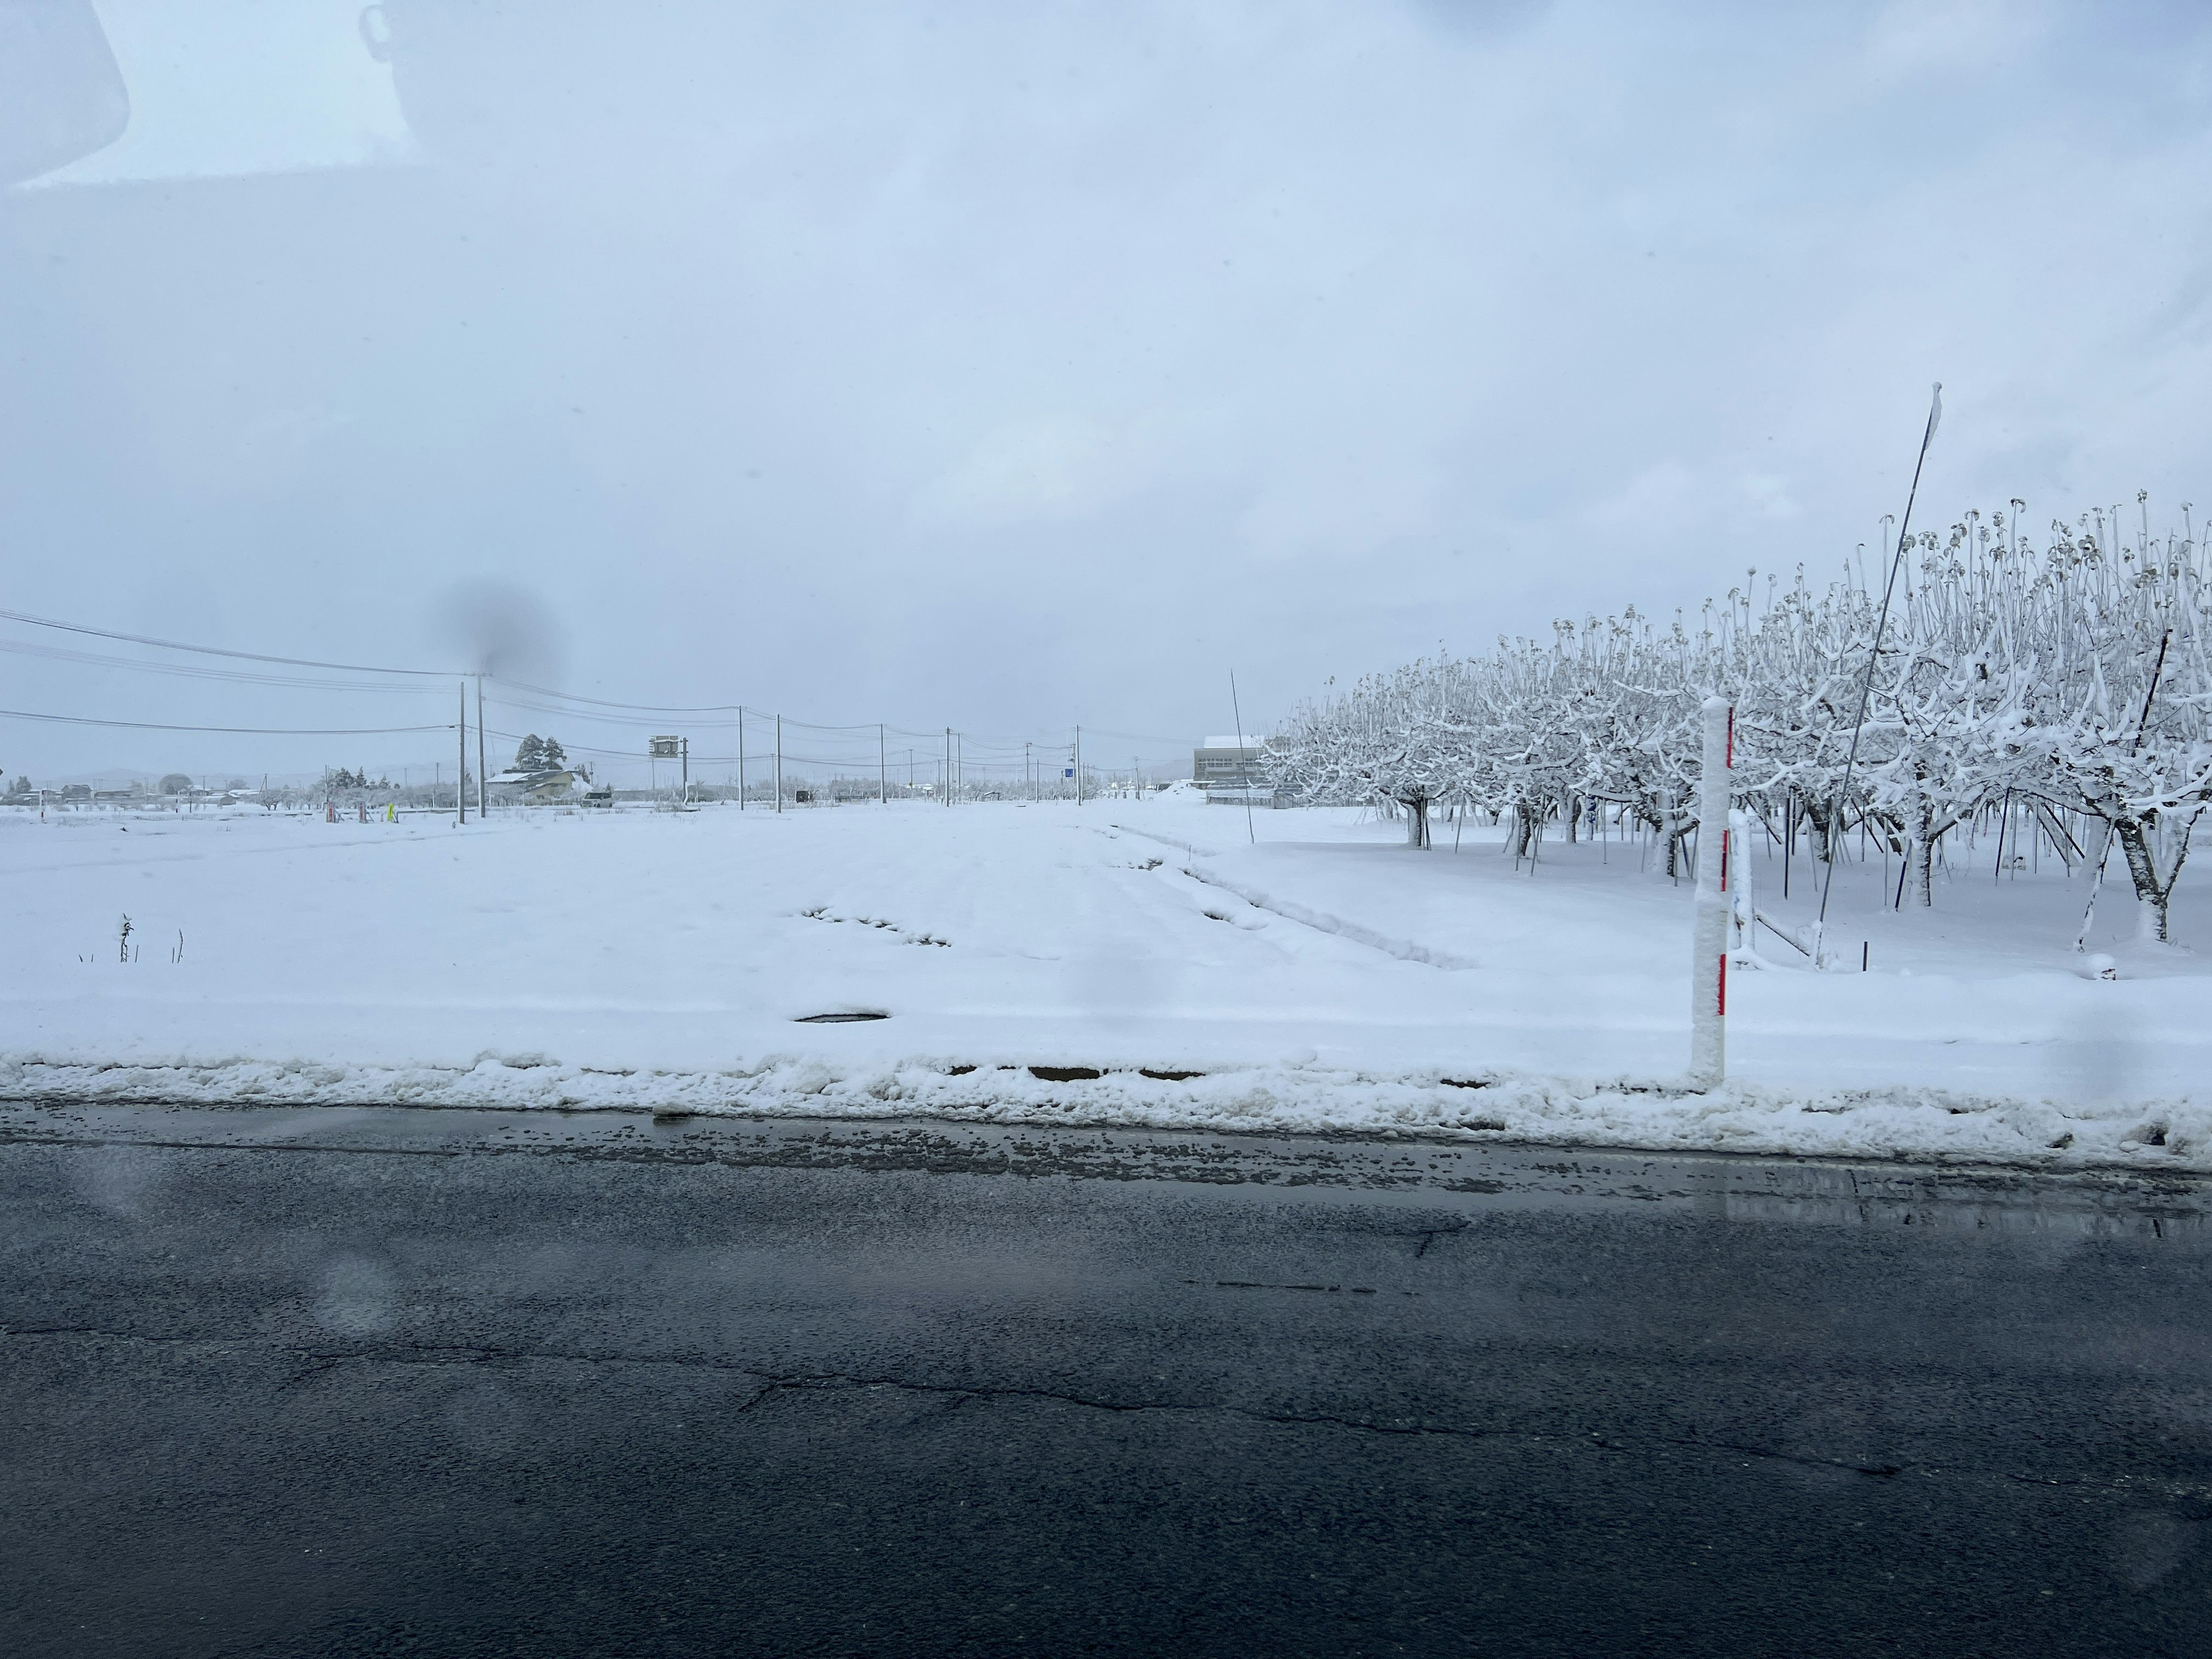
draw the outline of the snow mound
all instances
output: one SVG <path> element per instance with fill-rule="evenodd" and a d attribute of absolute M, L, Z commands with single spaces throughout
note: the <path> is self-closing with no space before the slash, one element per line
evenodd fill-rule
<path fill-rule="evenodd" d="M 1003 1123 L 1259 1133 L 1389 1134 L 1661 1152 L 1692 1150 L 2071 1170 L 2105 1166 L 2212 1174 L 2212 1106 L 2196 1097 L 2092 1104 L 1903 1088 L 1798 1093 L 1737 1084 L 1707 1094 L 1637 1079 L 1583 1079 L 1507 1073 L 1459 1077 L 1289 1064 L 1196 1073 L 963 1062 L 919 1055 L 885 1064 L 840 1064 L 817 1055 L 775 1054 L 750 1065 L 715 1071 L 604 1070 L 555 1062 L 538 1054 L 484 1054 L 470 1066 L 352 1066 L 246 1060 L 100 1066 L 21 1053 L 0 1058 L 0 1098 L 33 1104 L 369 1105 L 514 1109 L 614 1109 L 672 1114 L 854 1118 L 930 1117 Z"/>

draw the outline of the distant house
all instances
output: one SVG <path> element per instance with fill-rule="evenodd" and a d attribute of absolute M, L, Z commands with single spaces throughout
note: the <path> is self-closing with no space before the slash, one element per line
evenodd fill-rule
<path fill-rule="evenodd" d="M 488 779 L 489 788 L 502 799 L 532 805 L 548 804 L 569 799 L 579 779 L 576 772 L 564 767 L 527 769 L 511 768 Z"/>

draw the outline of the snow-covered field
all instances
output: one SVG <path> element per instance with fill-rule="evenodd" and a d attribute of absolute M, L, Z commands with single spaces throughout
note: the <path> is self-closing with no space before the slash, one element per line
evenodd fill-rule
<path fill-rule="evenodd" d="M 2118 959 L 2118 981 L 2086 979 L 2069 948 L 2086 887 L 2052 869 L 1994 882 L 1986 856 L 1940 884 L 1933 913 L 1879 909 L 1880 863 L 1838 876 L 1830 936 L 1869 945 L 1871 972 L 1812 974 L 1772 935 L 1731 981 L 1729 1088 L 1709 1097 L 1684 1091 L 1691 890 L 1640 871 L 1635 847 L 1547 844 L 1536 873 L 1504 858 L 1492 831 L 1412 852 L 1399 827 L 1349 811 L 1243 811 L 1172 798 L 1066 804 L 597 813 L 495 813 L 489 824 L 92 811 L 0 814 L 0 862 L 9 896 L 0 1092 L 19 1098 L 645 1106 L 664 1110 L 966 1115 L 1015 1121 L 1459 1133 L 1592 1145 L 2212 1170 L 2212 957 L 2133 944 L 2134 904 L 2123 876 L 2107 879 L 2094 947 Z M 1808 866 L 1784 905 L 1778 861 L 1753 860 L 1761 909 L 1809 916 Z M 2177 939 L 2212 940 L 2212 893 L 2187 875 L 2174 912 Z M 887 1019 L 809 1024 L 805 1016 L 862 1011 Z"/>

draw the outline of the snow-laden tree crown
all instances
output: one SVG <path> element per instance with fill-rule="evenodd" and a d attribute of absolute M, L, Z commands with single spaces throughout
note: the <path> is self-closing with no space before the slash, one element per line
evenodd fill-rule
<path fill-rule="evenodd" d="M 1717 693 L 1735 705 L 1738 804 L 1777 820 L 1792 802 L 1824 858 L 1844 828 L 1863 824 L 1905 859 L 1912 896 L 1930 903 L 1933 851 L 1945 832 L 2002 801 L 2041 814 L 2056 836 L 2075 814 L 2113 840 L 2163 939 L 2167 897 L 2212 790 L 2212 670 L 2207 658 L 2207 563 L 2185 506 L 2181 533 L 2153 537 L 2140 499 L 2132 538 L 2109 513 L 2054 525 L 2039 547 L 2005 514 L 1980 514 L 1907 540 L 1886 623 L 1880 623 L 1887 566 L 1848 562 L 1841 578 L 1817 587 L 1800 565 L 1791 583 L 1751 579 L 1689 621 L 1660 627 L 1634 610 L 1555 623 L 1549 640 L 1503 639 L 1486 654 L 1422 659 L 1300 706 L 1266 747 L 1273 781 L 1316 802 L 1403 806 L 1419 845 L 1432 803 L 1459 802 L 1510 815 L 1524 840 L 1539 823 L 1596 801 L 1623 809 L 1664 839 L 1670 867 L 1695 805 L 1700 702 Z M 1844 775 L 1863 696 L 1867 707 L 1856 763 Z"/>

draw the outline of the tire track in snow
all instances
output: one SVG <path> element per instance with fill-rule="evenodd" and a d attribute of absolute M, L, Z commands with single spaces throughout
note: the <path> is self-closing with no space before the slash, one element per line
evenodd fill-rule
<path fill-rule="evenodd" d="M 1382 952 L 1397 958 L 1449 971 L 1463 971 L 1480 966 L 1474 959 L 1381 933 L 1354 921 L 1264 892 L 1198 866 L 1185 866 L 1182 872 L 1194 880 L 1229 892 L 1249 904 L 1306 927 Z M 1198 858 L 1211 855 L 1208 850 L 1180 840 L 1115 823 L 1112 828 L 1174 848 Z"/>

